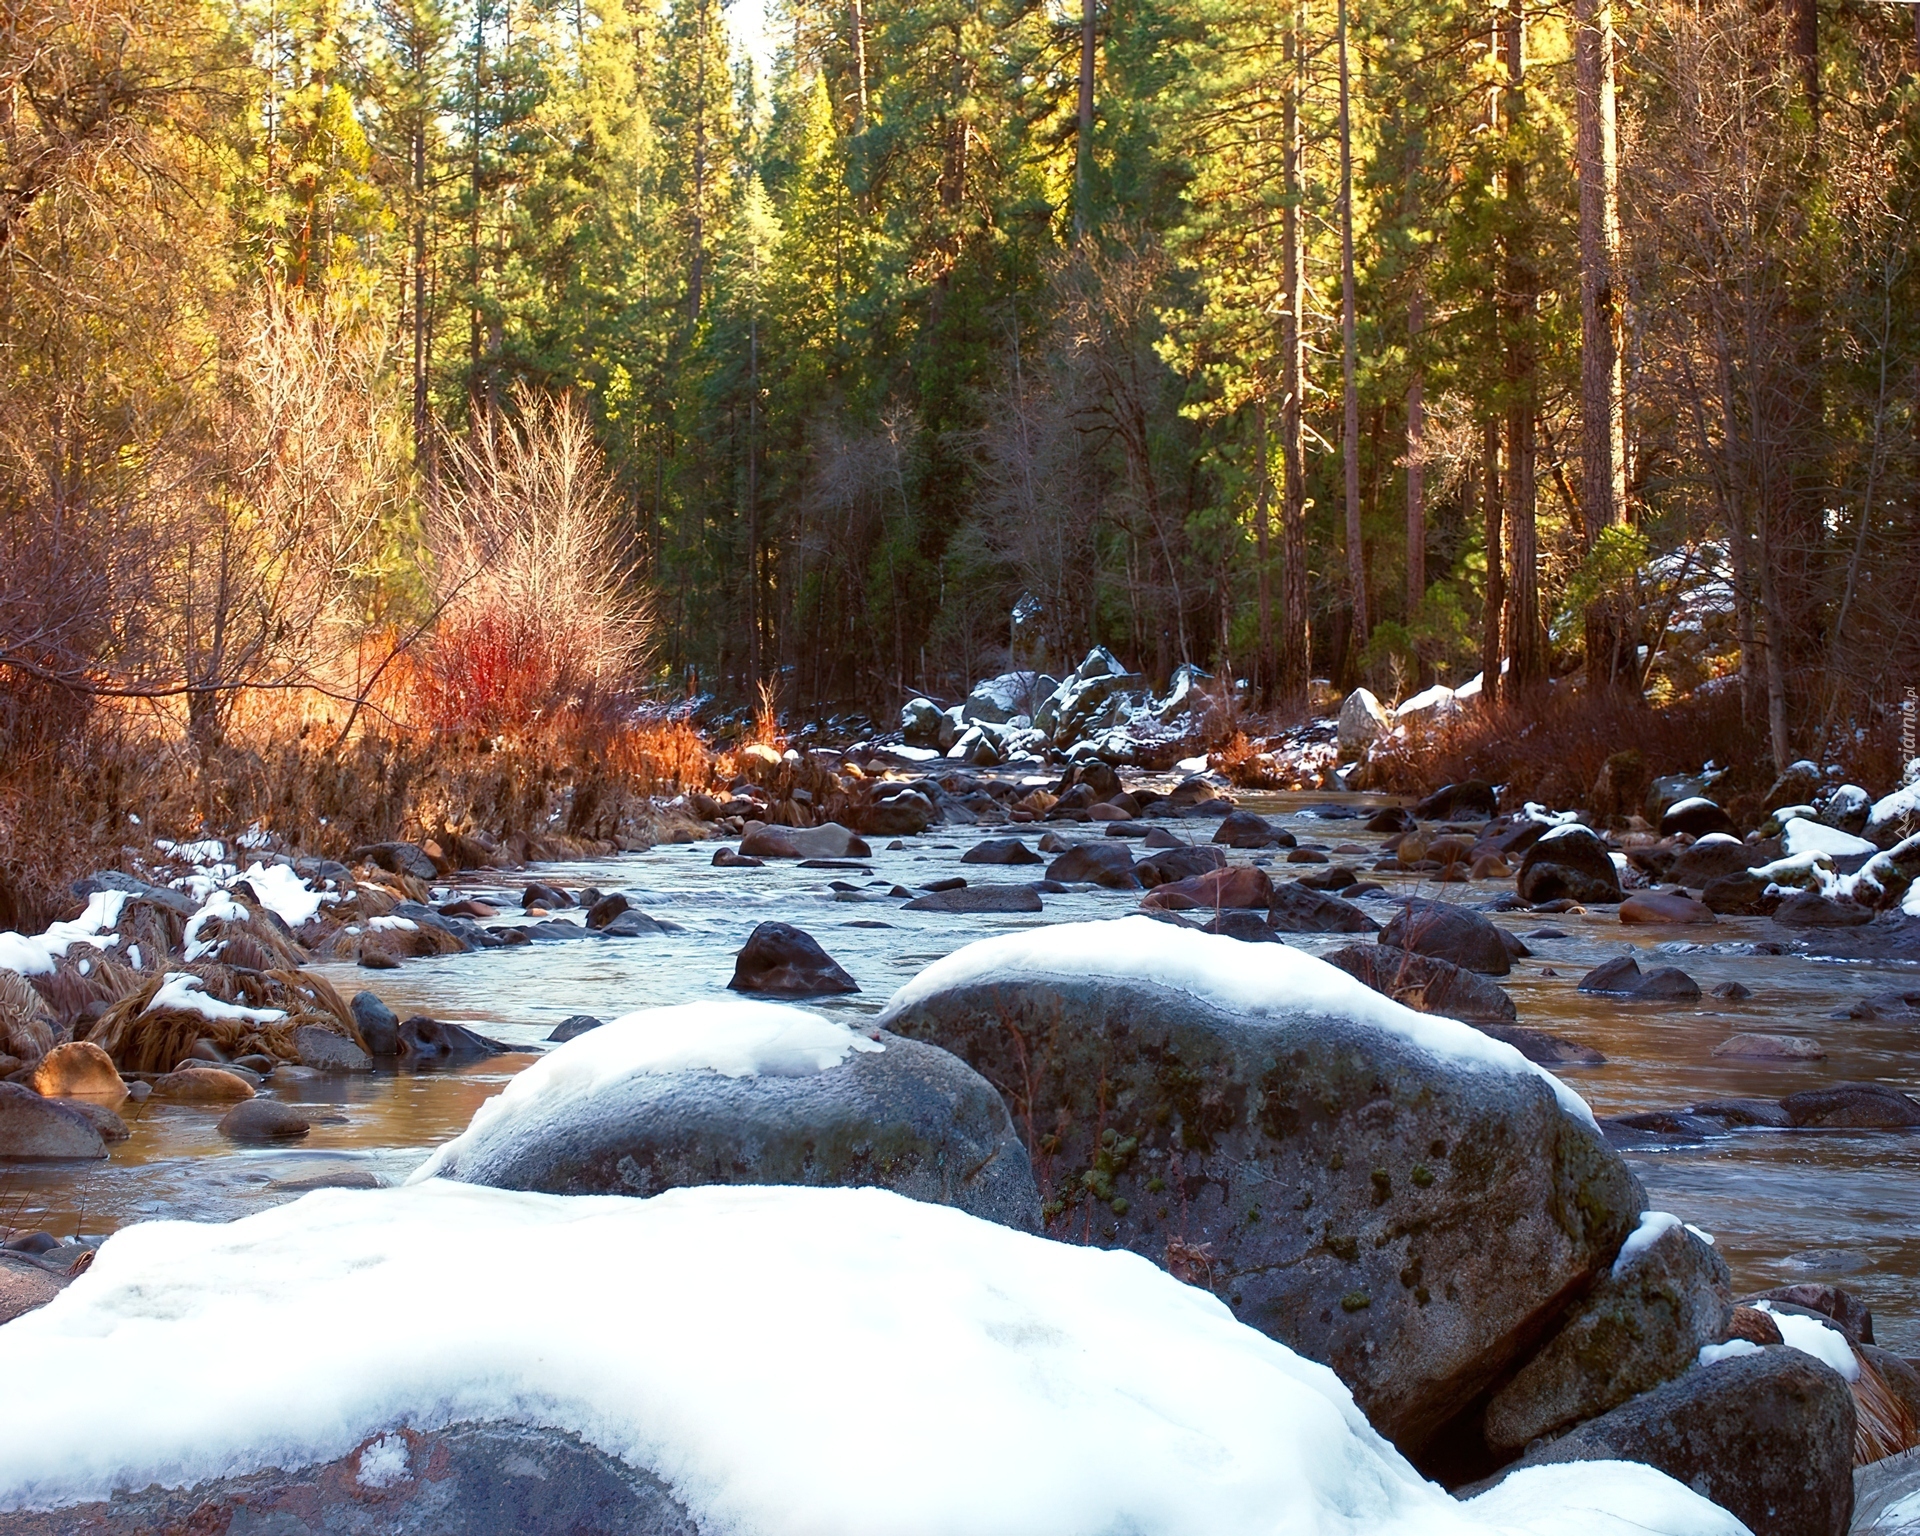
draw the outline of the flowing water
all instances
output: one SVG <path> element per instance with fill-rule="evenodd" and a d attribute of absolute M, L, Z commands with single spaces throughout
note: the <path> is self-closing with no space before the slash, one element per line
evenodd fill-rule
<path fill-rule="evenodd" d="M 462 1022 L 531 1053 L 560 1020 L 580 1012 L 608 1019 L 637 1008 L 722 996 L 736 951 L 757 922 L 780 919 L 808 930 L 860 983 L 860 993 L 809 1004 L 830 1011 L 869 1014 L 924 965 L 975 939 L 1014 928 L 1125 914 L 1138 896 L 1103 889 L 1044 896 L 1043 914 L 955 915 L 905 912 L 886 891 L 962 873 L 974 884 L 1026 882 L 1040 870 L 958 865 L 973 840 L 1019 833 L 1031 844 L 1048 827 L 939 828 L 845 869 L 714 868 L 712 844 L 687 844 L 533 871 L 545 884 L 617 890 L 679 931 L 651 938 L 543 943 L 412 961 L 378 974 L 337 962 L 317 964 L 345 994 L 370 986 L 395 1010 Z M 1752 952 L 1789 936 L 1764 918 L 1679 928 L 1623 927 L 1609 910 L 1587 914 L 1496 914 L 1496 920 L 1523 936 L 1550 926 L 1566 937 L 1527 939 L 1533 954 L 1504 979 L 1524 1023 L 1599 1049 L 1604 1066 L 1556 1068 L 1603 1116 L 1736 1096 L 1772 1097 L 1840 1080 L 1920 1086 L 1912 1065 L 1920 1026 L 1829 1017 L 1851 1001 L 1916 983 L 1915 967 Z M 533 1057 L 516 1053 L 453 1071 L 329 1077 L 276 1093 L 325 1117 L 296 1148 L 237 1148 L 215 1134 L 219 1108 L 150 1103 L 123 1109 L 133 1135 L 103 1165 L 0 1165 L 0 1226 L 96 1236 L 145 1218 L 224 1220 L 296 1195 L 290 1183 L 345 1174 L 398 1181 Z M 1813 1279 L 1839 1280 L 1873 1305 L 1881 1343 L 1920 1356 L 1920 1134 L 1897 1131 L 1754 1131 L 1628 1156 L 1653 1202 L 1714 1233 L 1742 1291 Z M 1322 795 L 1241 795 L 1239 803 L 1285 823 L 1302 842 L 1364 869 L 1381 840 L 1319 809 L 1372 810 L 1380 800 Z M 1693 1004 L 1638 1004 L 1577 992 L 1579 976 L 1630 946 L 1645 967 L 1679 965 L 1703 987 Z M 1739 1030 L 1815 1036 L 1828 1053 L 1823 1061 L 1767 1063 L 1713 1057 L 1712 1047 Z M 456 884 L 516 921 L 524 877 L 476 871 Z M 1409 876 L 1380 876 L 1392 892 L 1482 903 L 1510 885 L 1431 885 Z M 1356 936 L 1288 936 L 1288 942 L 1320 954 Z M 1753 996 L 1732 1003 L 1704 995 L 1720 981 L 1741 981 Z M 1211 821 L 1165 822 L 1179 835 L 1206 840 Z M 1288 879 L 1284 853 L 1249 855 Z M 1057 828 L 1074 839 L 1103 831 L 1097 826 Z M 1392 907 L 1377 898 L 1367 905 L 1383 923 Z"/>

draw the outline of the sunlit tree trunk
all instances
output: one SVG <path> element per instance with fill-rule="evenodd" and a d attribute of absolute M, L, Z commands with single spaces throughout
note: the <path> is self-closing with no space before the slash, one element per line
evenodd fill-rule
<path fill-rule="evenodd" d="M 1346 0 L 1340 0 L 1337 9 L 1337 49 L 1339 86 L 1340 218 L 1342 277 L 1343 401 L 1343 452 L 1346 559 L 1351 608 L 1350 655 L 1356 656 L 1366 645 L 1370 628 L 1362 528 L 1359 465 L 1359 412 L 1357 392 L 1357 352 L 1350 61 L 1348 43 L 1348 10 Z"/>

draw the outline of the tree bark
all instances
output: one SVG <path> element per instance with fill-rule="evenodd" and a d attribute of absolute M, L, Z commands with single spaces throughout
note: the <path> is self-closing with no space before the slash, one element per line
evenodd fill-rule
<path fill-rule="evenodd" d="M 1508 648 L 1513 691 L 1521 696 L 1545 684 L 1548 667 L 1539 607 L 1536 526 L 1536 483 L 1537 343 L 1535 333 L 1538 285 L 1528 173 L 1521 136 L 1527 109 L 1525 0 L 1510 0 L 1505 20 L 1507 76 L 1506 134 L 1511 150 L 1506 165 L 1506 217 L 1504 351 L 1506 397 L 1507 517 L 1512 549 Z"/>
<path fill-rule="evenodd" d="M 1502 625 L 1505 596 L 1503 537 L 1503 495 L 1500 471 L 1500 427 L 1498 419 L 1490 416 L 1483 426 L 1483 517 L 1486 573 L 1482 637 L 1482 700 L 1490 708 L 1498 702 L 1502 682 L 1501 665 L 1503 658 Z"/>
<path fill-rule="evenodd" d="M 1094 117 L 1094 84 L 1096 0 L 1082 0 L 1078 98 L 1078 129 L 1076 142 L 1074 232 L 1076 239 L 1084 237 L 1088 227 L 1087 211 Z"/>
<path fill-rule="evenodd" d="M 1255 508 L 1255 525 L 1257 568 L 1258 644 L 1254 682 L 1263 706 L 1270 704 L 1275 684 L 1272 621 L 1270 542 L 1271 476 L 1269 471 L 1267 405 L 1265 396 L 1255 400 L 1254 413 L 1257 472 Z"/>
<path fill-rule="evenodd" d="M 1424 325 L 1424 297 L 1417 273 L 1408 300 L 1408 331 L 1411 366 L 1406 396 L 1406 605 L 1409 624 L 1414 620 L 1425 593 L 1427 518 L 1424 481 L 1424 370 L 1420 357 L 1421 338 Z"/>
<path fill-rule="evenodd" d="M 1359 413 L 1357 393 L 1357 358 L 1351 105 L 1347 0 L 1338 0 L 1337 29 L 1340 177 L 1340 218 L 1342 261 L 1343 404 L 1343 452 L 1346 559 L 1351 610 L 1350 655 L 1357 656 L 1366 644 L 1370 629 L 1363 543 L 1359 467 Z"/>
<path fill-rule="evenodd" d="M 1306 516 L 1303 441 L 1305 258 L 1304 246 L 1302 109 L 1304 84 L 1305 0 L 1296 0 L 1287 45 L 1289 75 L 1283 112 L 1285 157 L 1282 229 L 1285 306 L 1282 334 L 1281 405 L 1281 449 L 1283 461 L 1283 576 L 1280 698 L 1288 712 L 1305 713 L 1311 675 L 1311 639 L 1308 606 Z"/>

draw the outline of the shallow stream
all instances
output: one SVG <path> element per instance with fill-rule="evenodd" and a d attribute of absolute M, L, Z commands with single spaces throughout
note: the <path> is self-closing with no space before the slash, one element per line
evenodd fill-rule
<path fill-rule="evenodd" d="M 651 938 L 540 943 L 409 962 L 377 974 L 340 961 L 316 964 L 347 995 L 371 987 L 402 1017 L 416 1012 L 462 1022 L 531 1053 L 562 1018 L 586 1012 L 606 1020 L 635 1009 L 723 995 L 736 951 L 756 923 L 779 919 L 808 930 L 861 984 L 860 994 L 811 1002 L 826 1011 L 878 1012 L 895 988 L 931 961 L 992 932 L 1127 913 L 1138 894 L 1095 889 L 1045 896 L 1042 914 L 956 915 L 906 912 L 886 891 L 964 873 L 971 884 L 1026 883 L 1039 869 L 959 865 L 974 840 L 1020 834 L 1032 846 L 1047 825 L 940 828 L 889 852 L 879 838 L 862 869 L 714 868 L 714 843 L 671 845 L 610 859 L 541 866 L 531 874 L 547 884 L 616 890 L 679 931 Z M 1852 1001 L 1916 983 L 1914 966 L 1751 953 L 1751 946 L 1792 938 L 1765 918 L 1679 928 L 1623 927 L 1609 908 L 1586 914 L 1497 913 L 1496 920 L 1523 936 L 1549 926 L 1567 937 L 1527 939 L 1533 954 L 1504 979 L 1524 1023 L 1599 1049 L 1606 1065 L 1556 1068 L 1603 1116 L 1737 1096 L 1775 1097 L 1840 1080 L 1918 1087 L 1916 1025 L 1829 1017 Z M 145 1218 L 224 1220 L 297 1195 L 291 1184 L 344 1174 L 397 1182 L 532 1057 L 515 1053 L 460 1070 L 325 1078 L 277 1094 L 332 1116 L 293 1149 L 237 1148 L 215 1134 L 219 1108 L 155 1103 L 124 1107 L 132 1134 L 103 1165 L 0 1165 L 0 1226 L 96 1236 Z M 1815 1278 L 1839 1281 L 1873 1305 L 1878 1341 L 1909 1356 L 1920 1351 L 1920 1132 L 1751 1130 L 1676 1148 L 1627 1154 L 1653 1202 L 1714 1233 L 1742 1292 Z M 1371 813 L 1378 799 L 1319 795 L 1240 795 L 1239 804 L 1285 823 L 1301 841 L 1365 871 L 1382 840 L 1315 808 Z M 1698 1003 L 1637 1004 L 1577 992 L 1579 977 L 1629 946 L 1645 968 L 1678 964 L 1702 985 Z M 1714 1058 L 1714 1045 L 1747 1030 L 1817 1037 L 1825 1060 L 1771 1063 Z M 453 883 L 515 921 L 525 876 L 476 871 Z M 1512 887 L 1504 882 L 1441 885 L 1387 873 L 1389 892 L 1482 903 Z M 1286 941 L 1318 954 L 1355 940 L 1352 935 L 1289 935 Z M 1269 863 L 1277 881 L 1296 874 L 1282 852 L 1231 857 Z M 1732 1003 L 1706 995 L 1721 981 L 1741 981 L 1753 996 Z M 1198 842 L 1211 837 L 1211 820 L 1162 823 Z M 1097 825 L 1054 828 L 1077 840 L 1105 830 Z M 1376 897 L 1367 907 L 1384 923 L 1390 902 Z"/>

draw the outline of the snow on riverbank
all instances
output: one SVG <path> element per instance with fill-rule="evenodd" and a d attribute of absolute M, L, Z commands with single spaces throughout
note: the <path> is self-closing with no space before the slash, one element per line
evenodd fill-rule
<path fill-rule="evenodd" d="M 1734 1519 L 1650 1468 L 1606 1463 L 1532 1469 L 1466 1505 L 1421 1479 L 1365 1422 L 1334 1375 L 1234 1321 L 1222 1303 L 1132 1255 L 1051 1242 L 878 1190 L 706 1187 L 640 1199 L 528 1195 L 436 1181 L 396 1191 L 326 1191 L 226 1226 L 154 1222 L 122 1231 L 60 1299 L 0 1330 L 0 1374 L 34 1389 L 0 1396 L 0 1509 L 50 1506 L 135 1488 L 338 1458 L 387 1428 L 501 1418 L 563 1427 L 666 1480 L 707 1532 L 837 1536 L 1069 1536 L 1126 1530 L 1140 1536 L 1444 1536 L 1523 1531 L 1536 1536 L 1736 1536 Z M 276 1348 L 273 1370 L 246 1369 L 211 1341 L 235 1337 L 317 1347 Z M 424 1326 L 371 1327 L 402 1297 L 434 1298 Z M 100 1382 L 115 1383 L 104 1422 Z"/>

